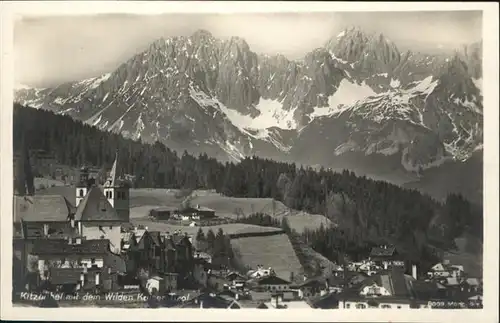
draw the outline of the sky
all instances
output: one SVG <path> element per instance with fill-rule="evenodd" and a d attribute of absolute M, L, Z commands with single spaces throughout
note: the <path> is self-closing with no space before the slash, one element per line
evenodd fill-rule
<path fill-rule="evenodd" d="M 339 12 L 293 13 L 229 14 L 171 14 L 155 15 L 107 14 L 80 16 L 23 17 L 14 23 L 14 59 L 15 83 L 41 87 L 47 87 L 70 81 L 80 80 L 110 72 L 136 54 L 144 50 L 152 42 L 162 37 L 189 35 L 199 29 L 205 29 L 218 38 L 237 36 L 244 38 L 254 52 L 266 54 L 282 54 L 291 59 L 299 59 L 312 50 L 322 46 L 331 38 L 347 27 L 356 26 L 369 33 L 382 33 L 396 44 L 400 50 L 431 51 L 450 50 L 480 40 L 482 36 L 482 11 L 409 11 L 403 12 Z"/>

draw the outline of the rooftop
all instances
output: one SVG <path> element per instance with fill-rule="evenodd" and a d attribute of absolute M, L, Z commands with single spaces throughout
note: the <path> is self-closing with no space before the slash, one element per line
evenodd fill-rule
<path fill-rule="evenodd" d="M 23 221 L 30 222 L 65 222 L 69 220 L 69 215 L 74 212 L 74 207 L 65 197 L 58 195 L 37 195 L 35 196 L 14 196 L 14 221 L 17 222 Z"/>
<path fill-rule="evenodd" d="M 77 208 L 75 219 L 79 221 L 104 221 L 123 222 L 124 220 L 120 218 L 116 211 L 114 209 L 98 187 L 92 187 L 87 195 L 86 195 Z"/>
<path fill-rule="evenodd" d="M 38 239 L 34 245 L 32 250 L 32 254 L 37 255 L 81 255 L 85 254 L 100 255 L 104 255 L 108 253 L 109 249 L 109 240 L 100 239 L 98 240 L 82 240 L 80 244 L 69 244 L 66 240 L 44 239 Z"/>
<path fill-rule="evenodd" d="M 370 253 L 370 257 L 388 257 L 393 256 L 396 252 L 396 248 L 393 246 L 382 246 L 380 247 L 376 247 L 372 248 Z"/>

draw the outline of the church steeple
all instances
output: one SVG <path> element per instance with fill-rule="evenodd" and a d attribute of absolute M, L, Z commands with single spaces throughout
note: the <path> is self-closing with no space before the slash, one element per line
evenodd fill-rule
<path fill-rule="evenodd" d="M 104 185 L 104 194 L 106 198 L 123 220 L 129 221 L 129 216 L 130 212 L 129 207 L 129 190 L 128 186 L 124 184 L 121 177 L 118 173 L 119 167 L 119 157 L 117 151 L 116 156 L 109 175 Z"/>
<path fill-rule="evenodd" d="M 115 187 L 117 183 L 116 181 L 117 177 L 117 170 L 118 156 L 118 152 L 116 152 L 115 159 L 114 164 L 113 162 L 112 168 L 109 175 L 108 179 L 106 181 L 104 186 L 107 187 Z"/>

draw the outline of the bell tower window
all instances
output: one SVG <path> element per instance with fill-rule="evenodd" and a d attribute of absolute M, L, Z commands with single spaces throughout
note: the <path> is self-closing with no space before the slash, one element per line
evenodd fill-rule
<path fill-rule="evenodd" d="M 81 189 L 79 191 L 79 197 L 84 197 L 84 191 L 85 190 Z"/>

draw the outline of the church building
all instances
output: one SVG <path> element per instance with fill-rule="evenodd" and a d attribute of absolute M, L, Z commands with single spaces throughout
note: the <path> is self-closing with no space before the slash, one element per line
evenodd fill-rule
<path fill-rule="evenodd" d="M 112 252 L 117 254 L 121 252 L 121 231 L 124 224 L 129 222 L 130 217 L 129 200 L 129 185 L 117 171 L 118 155 L 117 155 L 112 167 L 110 174 L 103 187 L 98 187 L 93 179 L 89 178 L 89 174 L 87 168 L 82 168 L 80 175 L 79 181 L 76 187 L 76 212 L 74 218 L 74 226 L 78 228 L 79 234 L 87 240 L 100 239 L 106 239 L 110 241 L 110 248 Z"/>

